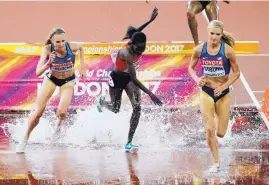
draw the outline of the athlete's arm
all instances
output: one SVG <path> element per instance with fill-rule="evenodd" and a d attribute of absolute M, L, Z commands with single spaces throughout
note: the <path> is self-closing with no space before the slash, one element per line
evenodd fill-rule
<path fill-rule="evenodd" d="M 199 83 L 199 78 L 196 73 L 195 69 L 195 65 L 196 66 L 198 61 L 201 54 L 202 49 L 203 45 L 202 43 L 201 45 L 199 45 L 196 47 L 195 47 L 191 57 L 191 61 L 188 68 L 188 71 L 190 75 L 197 84 Z"/>
<path fill-rule="evenodd" d="M 44 46 L 43 48 L 42 46 L 42 50 L 41 52 L 39 61 L 37 65 L 36 72 L 36 76 L 38 77 L 42 75 L 49 67 L 49 66 L 52 61 L 52 57 L 50 55 L 50 58 L 48 62 L 46 64 L 45 62 L 47 58 L 48 54 L 47 47 L 49 46 Z"/>
<path fill-rule="evenodd" d="M 86 76 L 86 72 L 84 60 L 84 49 L 82 44 L 77 44 L 77 45 L 79 52 L 80 66 L 80 73 L 82 76 L 82 78 L 85 78 Z"/>
<path fill-rule="evenodd" d="M 136 74 L 136 70 L 134 64 L 133 65 L 134 57 L 127 51 L 126 47 L 124 50 L 120 50 L 120 57 L 121 59 L 126 61 L 127 63 L 128 70 L 132 80 L 135 85 L 136 85 L 143 91 L 147 94 L 150 95 L 153 93 L 147 89 L 137 78 Z"/>
<path fill-rule="evenodd" d="M 223 84 L 223 88 L 225 89 L 227 88 L 235 82 L 240 76 L 240 72 L 238 64 L 236 60 L 236 58 L 233 48 L 226 44 L 225 43 L 226 57 L 229 59 L 230 63 L 233 73 L 232 75 L 227 82 Z"/>
<path fill-rule="evenodd" d="M 140 32 L 145 28 L 152 22 L 155 20 L 158 14 L 158 9 L 155 7 L 152 13 L 150 20 L 145 23 L 138 28 L 137 30 Z"/>
<path fill-rule="evenodd" d="M 83 78 L 86 77 L 86 73 L 84 59 L 84 51 L 83 44 L 81 43 L 70 43 L 70 47 L 72 51 L 72 52 L 76 53 L 75 52 L 79 51 L 80 68 L 80 74 L 81 74 Z"/>
<path fill-rule="evenodd" d="M 127 65 L 129 73 L 134 84 L 140 88 L 143 91 L 150 96 L 151 100 L 155 103 L 154 104 L 161 106 L 163 104 L 159 99 L 158 97 L 157 97 L 149 90 L 137 79 L 136 74 L 136 70 L 133 63 L 134 58 L 129 52 L 127 49 L 127 48 L 124 49 L 119 51 L 120 57 L 123 60 L 127 62 Z"/>

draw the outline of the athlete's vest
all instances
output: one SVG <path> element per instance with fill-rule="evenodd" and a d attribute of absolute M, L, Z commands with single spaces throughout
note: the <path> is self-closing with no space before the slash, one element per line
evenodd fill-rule
<path fill-rule="evenodd" d="M 73 54 L 71 49 L 68 43 L 66 42 L 65 46 L 67 51 L 67 53 L 65 57 L 58 57 L 56 56 L 54 60 L 51 64 L 50 67 L 51 71 L 59 73 L 63 72 L 67 72 L 73 70 L 75 62 L 75 55 Z M 53 44 L 51 46 L 51 52 L 55 51 L 55 48 Z"/>
<path fill-rule="evenodd" d="M 118 71 L 125 72 L 129 73 L 128 72 L 128 70 L 127 61 L 124 61 L 120 59 L 119 54 L 118 56 L 119 51 L 117 51 L 117 53 L 112 54 L 112 59 L 115 64 L 114 68 Z M 141 62 L 142 55 L 133 55 L 134 59 L 133 63 L 136 69 L 138 69 L 140 65 L 140 60 Z M 131 42 L 129 42 L 123 47 L 129 48 L 127 49 L 131 50 L 129 43 Z"/>
<path fill-rule="evenodd" d="M 229 59 L 226 58 L 225 53 L 225 43 L 223 42 L 222 41 L 221 46 L 219 51 L 216 55 L 212 55 L 208 54 L 207 49 L 207 42 L 205 42 L 203 46 L 202 52 L 200 56 L 199 62 L 201 63 L 202 67 L 202 71 L 205 76 L 214 77 L 221 77 L 229 74 L 230 72 L 230 63 Z"/>

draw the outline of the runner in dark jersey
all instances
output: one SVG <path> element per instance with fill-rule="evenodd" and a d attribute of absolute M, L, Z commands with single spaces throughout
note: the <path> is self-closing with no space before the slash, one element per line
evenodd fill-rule
<path fill-rule="evenodd" d="M 219 18 L 219 14 L 216 0 L 206 1 L 202 1 L 190 0 L 188 1 L 188 5 L 187 14 L 189 27 L 194 41 L 196 47 L 199 43 L 198 32 L 197 26 L 198 28 L 198 25 L 195 15 L 200 13 L 203 11 L 205 11 L 208 21 L 210 22 L 213 20 L 218 20 Z M 226 0 L 226 1 L 223 2 L 229 3 L 231 2 Z"/>
<path fill-rule="evenodd" d="M 133 108 L 133 112 L 130 121 L 130 126 L 129 130 L 127 143 L 125 146 L 125 150 L 135 152 L 138 150 L 138 146 L 132 144 L 132 140 L 136 129 L 139 123 L 141 112 L 141 94 L 140 90 L 144 91 L 145 93 L 149 95 L 152 101 L 157 105 L 162 105 L 162 102 L 150 91 L 137 79 L 136 74 L 136 69 L 139 67 L 142 54 L 145 50 L 146 46 L 146 35 L 142 32 L 136 32 L 131 36 L 131 40 L 127 44 L 127 45 L 118 51 L 113 71 L 111 72 L 109 82 L 109 92 L 111 101 L 105 101 L 105 96 L 99 96 L 97 104 L 97 108 L 99 112 L 102 112 L 102 106 L 113 112 L 117 114 L 120 110 L 123 90 L 125 91 L 131 102 Z"/>

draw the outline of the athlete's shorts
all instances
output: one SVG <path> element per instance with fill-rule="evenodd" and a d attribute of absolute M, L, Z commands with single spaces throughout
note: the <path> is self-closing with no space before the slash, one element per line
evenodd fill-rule
<path fill-rule="evenodd" d="M 215 104 L 216 102 L 227 94 L 230 93 L 230 88 L 225 89 L 220 96 L 216 97 L 214 95 L 214 89 L 206 86 L 204 86 L 203 85 L 202 90 L 206 93 L 211 97 L 212 97 L 212 98 L 214 101 Z"/>
<path fill-rule="evenodd" d="M 46 75 L 55 85 L 60 87 L 70 81 L 75 80 L 75 74 L 74 74 L 71 76 L 67 78 L 63 79 L 59 79 L 52 75 L 50 75 L 52 74 L 48 72 L 47 74 L 46 72 Z"/>
<path fill-rule="evenodd" d="M 205 7 L 212 1 L 199 1 L 202 5 L 203 9 L 207 8 Z"/>
<path fill-rule="evenodd" d="M 125 89 L 127 85 L 131 82 L 131 77 L 129 73 L 114 71 L 112 71 L 109 76 L 109 86 L 112 88 L 120 88 Z"/>

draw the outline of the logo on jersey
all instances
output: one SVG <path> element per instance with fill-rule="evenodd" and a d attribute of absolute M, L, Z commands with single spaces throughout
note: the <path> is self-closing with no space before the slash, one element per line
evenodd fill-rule
<path fill-rule="evenodd" d="M 203 69 L 203 73 L 207 76 L 214 77 L 218 77 L 225 76 L 225 71 L 222 58 L 220 57 L 216 60 L 205 60 L 201 59 L 201 61 Z"/>

